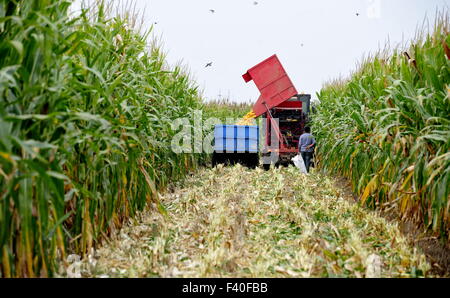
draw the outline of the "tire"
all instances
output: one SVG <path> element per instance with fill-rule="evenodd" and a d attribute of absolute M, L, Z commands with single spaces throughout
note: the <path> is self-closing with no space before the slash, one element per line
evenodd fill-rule
<path fill-rule="evenodd" d="M 211 160 L 212 166 L 212 168 L 215 168 L 216 166 L 216 161 L 217 163 L 215 153 L 215 151 L 212 156 L 212 162 Z"/>
<path fill-rule="evenodd" d="M 218 154 L 215 152 L 214 151 L 212 158 L 212 167 L 214 168 L 219 164 L 221 163 L 220 159 L 219 154 Z"/>
<path fill-rule="evenodd" d="M 259 165 L 259 156 L 260 155 L 252 153 L 254 154 L 250 154 L 249 161 L 247 166 L 252 169 L 256 169 Z"/>

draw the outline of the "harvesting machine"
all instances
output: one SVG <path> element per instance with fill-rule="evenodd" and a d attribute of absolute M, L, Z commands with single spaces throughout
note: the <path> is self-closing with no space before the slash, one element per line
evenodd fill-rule
<path fill-rule="evenodd" d="M 308 115 L 309 115 L 311 95 L 307 94 L 299 94 L 293 84 L 280 62 L 277 56 L 273 55 L 247 71 L 243 76 L 246 83 L 253 81 L 259 90 L 261 94 L 253 108 L 253 112 L 257 118 L 262 116 L 263 120 L 263 125 L 261 131 L 263 135 L 262 142 L 257 139 L 258 149 L 260 144 L 262 148 L 256 151 L 244 150 L 239 152 L 231 150 L 225 150 L 217 139 L 224 136 L 219 132 L 223 130 L 224 126 L 216 126 L 216 143 L 213 161 L 222 160 L 235 161 L 241 159 L 244 153 L 244 159 L 256 160 L 255 155 L 262 154 L 264 167 L 267 168 L 272 164 L 286 164 L 290 163 L 293 157 L 298 154 L 298 143 L 305 126 L 309 120 Z M 239 140 L 239 136 L 230 134 L 228 140 Z M 247 143 L 251 144 L 255 140 L 249 139 Z M 237 131 L 245 128 L 236 128 Z"/>

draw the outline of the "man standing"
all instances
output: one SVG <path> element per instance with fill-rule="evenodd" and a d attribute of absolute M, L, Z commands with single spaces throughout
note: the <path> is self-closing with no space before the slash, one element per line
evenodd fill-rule
<path fill-rule="evenodd" d="M 314 148 L 313 148 L 316 144 L 316 143 L 315 139 L 311 133 L 311 128 L 309 127 L 305 127 L 305 133 L 300 136 L 299 143 L 299 150 L 301 154 L 305 164 L 306 169 L 308 173 L 311 165 L 311 161 L 313 157 Z"/>

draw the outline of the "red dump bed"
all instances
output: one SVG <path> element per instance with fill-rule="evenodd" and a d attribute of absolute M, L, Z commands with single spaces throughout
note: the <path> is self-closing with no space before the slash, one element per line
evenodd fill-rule
<path fill-rule="evenodd" d="M 253 107 L 253 111 L 256 115 L 258 117 L 267 112 L 267 110 L 278 106 L 298 94 L 298 93 L 276 55 L 274 55 L 267 59 L 247 71 L 247 73 L 243 75 L 245 82 L 249 82 L 253 80 L 260 92 L 261 96 Z"/>

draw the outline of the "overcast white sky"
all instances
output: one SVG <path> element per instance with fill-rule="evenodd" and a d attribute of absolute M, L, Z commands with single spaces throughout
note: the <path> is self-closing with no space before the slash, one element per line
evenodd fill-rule
<path fill-rule="evenodd" d="M 252 82 L 246 84 L 241 76 L 250 68 L 272 55 L 277 54 L 299 92 L 311 93 L 314 99 L 324 82 L 340 76 L 347 76 L 364 55 L 383 47 L 388 38 L 393 45 L 410 40 L 414 36 L 417 26 L 421 24 L 427 14 L 432 22 L 437 8 L 448 8 L 450 0 L 272 0 L 135 0 L 138 10 L 144 14 L 146 26 L 154 25 L 154 34 L 163 40 L 169 63 L 174 64 L 181 60 L 188 66 L 207 99 L 226 97 L 233 101 L 256 101 L 260 93 Z M 212 67 L 204 68 L 208 62 L 213 62 Z M 113 0 L 119 4 L 130 0 Z M 76 5 L 82 0 L 76 0 Z"/>

